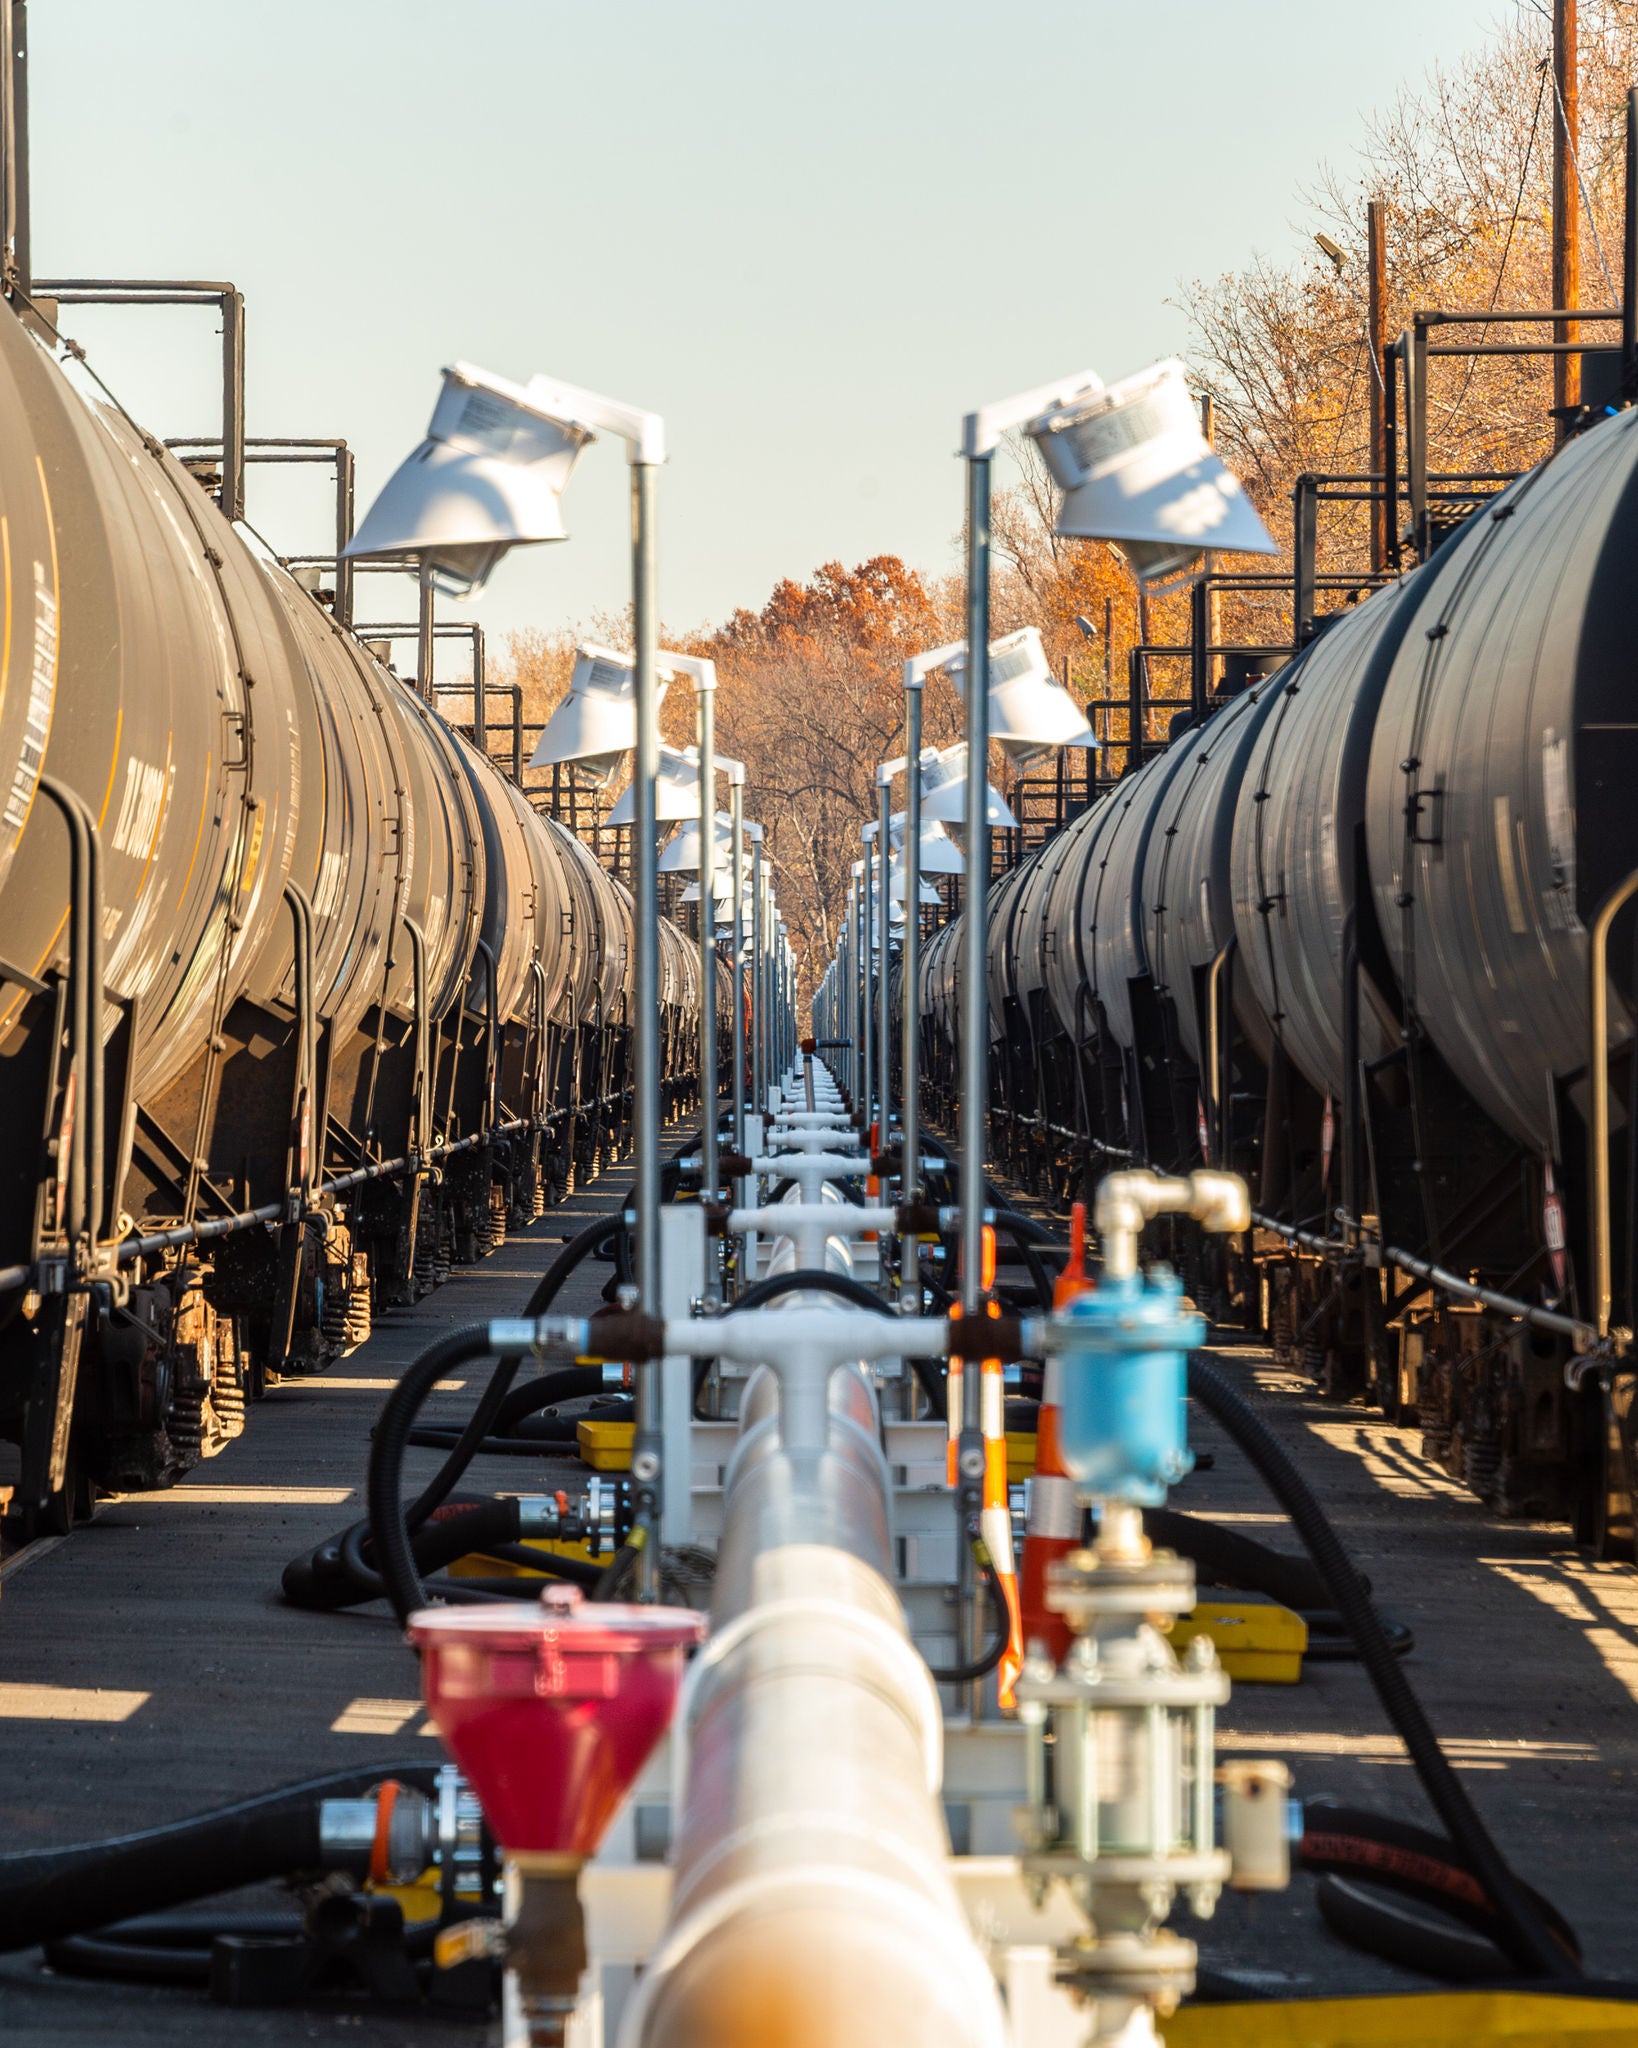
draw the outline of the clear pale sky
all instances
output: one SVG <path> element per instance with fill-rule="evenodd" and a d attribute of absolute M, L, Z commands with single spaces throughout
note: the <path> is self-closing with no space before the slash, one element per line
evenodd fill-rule
<path fill-rule="evenodd" d="M 36 274 L 232 279 L 246 293 L 251 433 L 346 435 L 360 454 L 360 510 L 425 427 L 441 366 L 458 355 L 520 380 L 540 369 L 664 412 L 672 447 L 662 486 L 661 612 L 679 630 L 761 602 L 777 577 L 890 551 L 929 571 L 949 566 L 960 516 L 958 420 L 973 405 L 1090 364 L 1110 379 L 1185 345 L 1178 282 L 1303 249 L 1297 191 L 1324 158 L 1347 172 L 1363 115 L 1496 28 L 1501 0 L 829 0 L 225 0 L 35 0 L 30 10 Z M 492 630 L 572 624 L 625 601 L 628 575 L 622 453 L 605 439 L 588 453 L 566 499 L 570 543 L 514 553 L 471 614 Z M 75 310 L 65 322 L 136 416 L 160 434 L 215 431 L 217 350 L 210 314 Z M 252 473 L 250 516 L 286 552 L 326 546 L 326 508 L 317 482 Z M 371 617 L 403 607 L 373 578 Z"/>

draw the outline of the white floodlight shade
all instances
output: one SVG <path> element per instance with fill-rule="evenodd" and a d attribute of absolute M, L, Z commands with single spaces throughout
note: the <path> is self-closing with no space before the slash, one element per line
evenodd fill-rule
<path fill-rule="evenodd" d="M 1173 358 L 1102 391 L 1043 414 L 1027 427 L 1065 496 L 1055 530 L 1061 536 L 1101 539 L 1117 546 L 1141 581 L 1158 582 L 1189 574 L 1204 550 L 1274 554 L 1278 547 L 1239 484 L 1205 441 L 1180 361 Z"/>
<path fill-rule="evenodd" d="M 636 745 L 634 664 L 630 655 L 594 645 L 578 645 L 569 691 L 551 715 L 530 758 L 530 767 L 572 765 L 598 784 L 606 784 L 616 773 L 623 755 Z M 656 702 L 662 701 L 668 684 L 663 677 L 657 681 Z"/>
<path fill-rule="evenodd" d="M 924 756 L 922 817 L 925 822 L 962 825 L 965 819 L 966 743 L 961 743 L 939 753 L 933 766 L 929 767 Z M 1018 821 L 994 785 L 987 785 L 988 793 L 986 810 L 987 822 L 993 829 L 1017 829 Z"/>
<path fill-rule="evenodd" d="M 945 873 L 958 874 L 965 872 L 965 863 L 961 851 L 950 838 L 941 823 L 934 821 L 924 824 L 920 837 L 919 866 L 923 874 Z M 890 822 L 889 842 L 895 860 L 902 853 L 906 828 L 906 813 L 895 813 Z"/>
<path fill-rule="evenodd" d="M 989 643 L 989 734 L 1018 769 L 1053 748 L 1067 746 L 1095 748 L 1099 745 L 1083 714 L 1052 671 L 1037 627 L 1027 627 Z M 946 665 L 953 684 L 964 689 L 965 655 L 952 657 Z"/>
<path fill-rule="evenodd" d="M 699 823 L 697 818 L 682 823 L 660 856 L 657 869 L 663 872 L 696 872 L 701 868 Z M 720 811 L 716 816 L 714 838 L 718 856 L 714 871 L 719 875 L 724 872 L 724 860 L 731 861 L 731 819 Z"/>
<path fill-rule="evenodd" d="M 902 861 L 895 860 L 890 865 L 889 901 L 895 905 L 902 905 L 905 897 L 906 873 Z M 942 900 L 938 892 L 925 879 L 918 877 L 918 904 L 937 906 Z"/>
<path fill-rule="evenodd" d="M 390 477 L 343 553 L 350 559 L 399 557 L 429 560 L 437 587 L 460 597 L 477 593 L 502 555 L 514 545 L 566 539 L 559 500 L 582 450 L 595 438 L 588 429 L 547 415 L 524 388 L 463 362 L 447 368 L 425 439 Z"/>
<path fill-rule="evenodd" d="M 727 868 L 718 868 L 713 877 L 713 897 L 718 904 L 731 904 L 732 884 Z M 749 919 L 752 903 L 748 868 L 741 878 L 741 903 L 744 916 Z M 680 901 L 687 903 L 700 901 L 700 884 L 697 878 L 685 886 L 681 893 Z"/>
<path fill-rule="evenodd" d="M 678 750 L 662 745 L 655 787 L 655 814 L 657 823 L 681 822 L 698 818 L 700 801 L 698 751 L 694 748 Z M 611 811 L 607 822 L 612 826 L 635 824 L 635 785 L 631 785 L 621 796 Z"/>

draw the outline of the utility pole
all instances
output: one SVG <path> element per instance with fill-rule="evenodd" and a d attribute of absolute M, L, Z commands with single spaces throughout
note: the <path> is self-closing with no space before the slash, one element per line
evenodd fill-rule
<path fill-rule="evenodd" d="M 1577 0 L 1553 0 L 1553 71 L 1557 100 L 1554 111 L 1553 242 L 1553 303 L 1558 309 L 1574 309 L 1579 297 L 1579 203 L 1575 159 L 1579 141 L 1578 46 Z M 1554 407 L 1561 415 L 1556 422 L 1555 440 L 1562 444 L 1568 424 L 1562 413 L 1580 403 L 1580 356 L 1566 352 L 1554 355 Z M 1555 340 L 1561 345 L 1580 341 L 1578 322 L 1555 322 Z"/>
<path fill-rule="evenodd" d="M 1368 202 L 1367 217 L 1368 346 L 1372 360 L 1369 382 L 1370 471 L 1383 481 L 1375 485 L 1371 511 L 1371 569 L 1379 574 L 1386 566 L 1389 546 L 1388 520 L 1385 382 L 1387 373 L 1386 350 L 1387 344 L 1385 290 L 1386 243 L 1386 204 L 1379 199 Z"/>
<path fill-rule="evenodd" d="M 8 298 L 19 292 L 27 296 L 32 290 L 30 235 L 26 0 L 0 0 L 0 291 Z"/>
<path fill-rule="evenodd" d="M 1215 556 L 1208 550 L 1204 557 L 1204 571 L 1208 580 L 1203 584 L 1203 629 L 1206 649 L 1214 648 L 1221 641 L 1220 622 L 1220 594 L 1215 582 L 1209 580 L 1215 565 Z M 1210 394 L 1201 397 L 1200 406 L 1202 436 L 1209 446 L 1215 449 L 1215 404 Z M 1203 670 L 1204 686 L 1208 695 L 1215 693 L 1217 685 L 1217 657 L 1208 651 L 1204 657 Z"/>

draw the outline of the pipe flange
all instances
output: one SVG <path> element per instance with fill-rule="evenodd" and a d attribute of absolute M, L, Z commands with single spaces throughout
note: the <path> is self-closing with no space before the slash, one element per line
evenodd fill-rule
<path fill-rule="evenodd" d="M 1025 1875 L 1044 1881 L 1083 1882 L 1096 1888 L 1117 1886 L 1134 1889 L 1158 1886 L 1185 1887 L 1228 1883 L 1232 1860 L 1225 1848 L 1163 1854 L 1100 1852 L 1094 1861 L 1081 1858 L 1074 1850 L 1046 1850 L 1034 1851 L 1020 1859 Z"/>
<path fill-rule="evenodd" d="M 1165 1548 L 1152 1551 L 1146 1558 L 1112 1557 L 1096 1549 L 1079 1549 L 1049 1567 L 1046 1606 L 1066 1616 L 1075 1631 L 1083 1634 L 1100 1617 L 1137 1614 L 1182 1614 L 1192 1609 L 1197 1599 L 1194 1563 Z"/>
<path fill-rule="evenodd" d="M 1084 1997 L 1128 1997 L 1149 2000 L 1163 2016 L 1194 1989 L 1198 1957 L 1196 1945 L 1164 1928 L 1147 1935 L 1115 1933 L 1100 1938 L 1088 1936 L 1058 1951 L 1058 1981 Z"/>
<path fill-rule="evenodd" d="M 1230 1697 L 1230 1681 L 1220 1664 L 1208 1667 L 1167 1671 L 1158 1669 L 1138 1674 L 1122 1672 L 1064 1672 L 1049 1681 L 1020 1680 L 1016 1695 L 1022 1703 L 1049 1706 L 1078 1706 L 1093 1710 L 1137 1710 L 1155 1706 L 1175 1710 L 1224 1706 Z"/>

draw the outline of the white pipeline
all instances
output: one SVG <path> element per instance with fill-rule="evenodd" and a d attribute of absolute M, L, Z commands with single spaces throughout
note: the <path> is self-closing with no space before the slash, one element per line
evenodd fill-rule
<path fill-rule="evenodd" d="M 621 2024 L 620 2048 L 1001 2048 L 1004 2028 L 992 1975 L 971 1936 L 946 1871 L 948 1848 L 939 1797 L 942 1722 L 935 1685 L 912 1643 L 890 1576 L 890 1475 L 879 1448 L 874 1394 L 862 1371 L 829 1364 L 817 1339 L 832 1318 L 820 1309 L 721 1319 L 717 1332 L 755 1321 L 780 1350 L 780 1373 L 758 1372 L 746 1390 L 739 1443 L 727 1475 L 710 1640 L 691 1671 L 676 1730 L 680 1806 L 670 1920 Z M 838 1310 L 837 1323 L 875 1321 Z"/>

